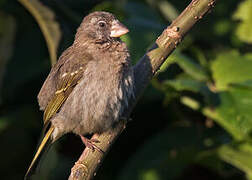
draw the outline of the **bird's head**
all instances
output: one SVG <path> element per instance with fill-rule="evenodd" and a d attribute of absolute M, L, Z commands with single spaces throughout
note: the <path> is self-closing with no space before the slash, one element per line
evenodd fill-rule
<path fill-rule="evenodd" d="M 105 43 L 121 36 L 129 32 L 129 30 L 121 23 L 115 17 L 115 16 L 110 13 L 106 12 L 98 11 L 99 12 L 94 12 L 85 17 L 77 31 L 75 39 L 77 39 L 81 37 L 82 36 L 88 39 L 97 43 Z"/>

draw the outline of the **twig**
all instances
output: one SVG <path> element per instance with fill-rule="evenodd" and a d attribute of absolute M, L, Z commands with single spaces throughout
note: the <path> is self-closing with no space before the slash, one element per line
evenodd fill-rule
<path fill-rule="evenodd" d="M 153 46 L 139 61 L 134 67 L 135 81 L 135 99 L 131 99 L 130 102 L 129 108 L 125 110 L 124 117 L 129 117 L 129 116 L 137 101 L 150 81 L 153 76 L 158 71 L 160 67 L 167 58 L 173 51 L 181 41 L 187 32 L 191 29 L 193 25 L 201 19 L 214 5 L 217 0 L 192 0 L 190 4 L 186 8 L 172 23 L 169 27 L 166 28 L 163 32 L 158 38 Z M 116 127 L 109 132 L 107 132 L 95 137 L 91 137 L 100 141 L 98 145 L 105 153 L 103 154 L 97 151 L 93 152 L 89 149 L 85 148 L 82 154 L 71 170 L 71 175 L 69 176 L 69 180 L 90 180 L 95 176 L 98 169 L 100 165 L 106 154 L 116 139 L 124 129 L 126 125 L 126 121 L 120 121 L 116 126 Z"/>

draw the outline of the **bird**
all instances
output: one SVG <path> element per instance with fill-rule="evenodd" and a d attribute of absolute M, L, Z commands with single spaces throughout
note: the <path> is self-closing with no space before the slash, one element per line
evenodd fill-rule
<path fill-rule="evenodd" d="M 73 133 L 80 136 L 85 146 L 93 150 L 100 149 L 95 145 L 96 141 L 84 137 L 89 134 L 100 134 L 112 128 L 114 124 L 121 120 L 123 111 L 128 107 L 129 99 L 134 97 L 134 75 L 129 51 L 126 45 L 119 37 L 129 32 L 128 28 L 124 25 L 111 13 L 103 11 L 97 11 L 91 13 L 84 17 L 76 32 L 74 42 L 62 53 L 57 62 L 52 68 L 41 89 L 37 97 L 40 109 L 44 111 L 43 118 L 43 133 L 41 142 L 27 171 L 24 179 L 29 178 L 36 167 L 44 151 L 50 147 L 50 145 L 65 134 L 69 133 Z"/>

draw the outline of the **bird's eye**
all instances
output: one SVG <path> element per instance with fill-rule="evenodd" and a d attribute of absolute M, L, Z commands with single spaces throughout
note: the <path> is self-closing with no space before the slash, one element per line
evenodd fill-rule
<path fill-rule="evenodd" d="M 100 27 L 105 27 L 106 26 L 106 22 L 104 21 L 99 21 L 98 24 Z"/>

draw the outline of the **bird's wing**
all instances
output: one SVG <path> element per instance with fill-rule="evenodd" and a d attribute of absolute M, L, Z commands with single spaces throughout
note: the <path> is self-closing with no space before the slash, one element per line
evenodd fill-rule
<path fill-rule="evenodd" d="M 50 126 L 50 128 L 47 128 L 51 119 L 57 112 L 68 97 L 71 92 L 81 78 L 83 73 L 83 71 L 81 68 L 78 72 L 77 70 L 72 73 L 64 73 L 64 77 L 60 76 L 61 73 L 56 73 L 55 76 L 59 76 L 59 77 L 55 79 L 58 79 L 57 83 L 58 87 L 52 98 L 49 102 L 45 109 L 43 118 L 44 120 L 44 127 L 42 135 L 42 140 L 34 157 L 26 173 L 25 178 L 26 179 L 30 176 L 31 172 L 36 168 L 41 157 L 43 152 L 45 152 L 45 149 L 48 148 L 52 141 L 52 139 L 50 139 L 50 137 L 54 130 L 54 126 Z"/>
<path fill-rule="evenodd" d="M 52 98 L 57 90 L 56 84 L 57 78 L 59 75 L 59 70 L 70 60 L 71 62 L 74 58 L 72 51 L 72 46 L 69 47 L 69 48 L 64 51 L 57 62 L 52 68 L 41 89 L 38 95 L 38 102 L 40 107 L 41 108 L 39 109 L 44 111 L 49 102 Z"/>
<path fill-rule="evenodd" d="M 43 116 L 44 122 L 44 127 L 46 128 L 51 119 L 59 110 L 68 97 L 83 75 L 83 67 L 81 66 L 76 66 L 72 68 L 67 72 L 65 72 L 59 73 L 57 80 L 57 87 L 55 92 L 52 97 L 45 109 L 44 114 L 44 118 Z"/>
<path fill-rule="evenodd" d="M 57 113 L 70 94 L 74 88 L 78 83 L 82 77 L 84 68 L 85 67 L 84 60 L 80 61 L 72 61 L 73 59 L 69 58 L 66 60 L 61 58 L 57 63 L 52 69 L 50 74 L 47 79 L 47 83 L 43 84 L 42 90 L 38 97 L 39 101 L 42 101 L 44 95 L 47 99 L 50 98 L 50 100 L 45 100 L 49 102 L 45 105 L 44 118 L 43 116 L 44 122 L 44 126 L 42 134 L 42 139 L 37 151 L 29 167 L 25 176 L 25 179 L 27 179 L 38 164 L 39 161 L 42 156 L 42 154 L 49 145 L 54 141 L 50 137 L 54 130 L 53 126 L 48 127 L 50 123 L 51 118 Z M 47 95 L 45 91 L 50 91 Z M 79 60 L 76 57 L 75 60 Z"/>

